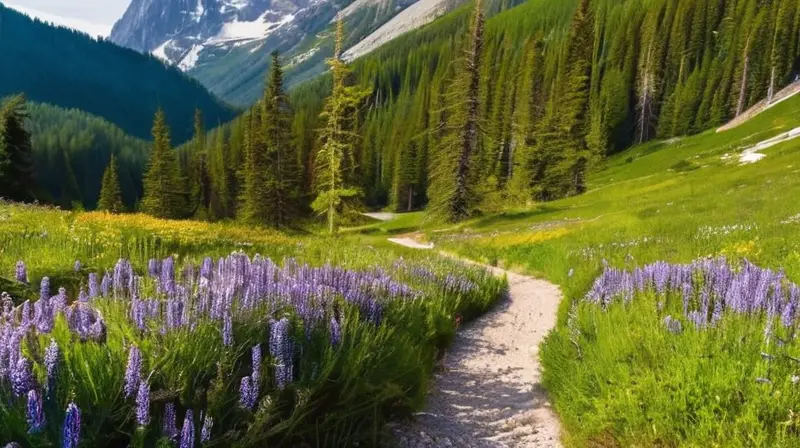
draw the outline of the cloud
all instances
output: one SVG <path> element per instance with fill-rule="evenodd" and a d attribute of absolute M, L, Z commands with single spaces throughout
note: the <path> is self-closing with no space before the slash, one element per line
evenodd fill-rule
<path fill-rule="evenodd" d="M 92 36 L 101 36 L 106 37 L 110 34 L 112 26 L 107 24 L 95 23 L 82 19 L 62 16 L 50 13 L 27 7 L 11 4 L 5 5 L 28 15 L 46 22 L 49 22 L 82 31 Z"/>

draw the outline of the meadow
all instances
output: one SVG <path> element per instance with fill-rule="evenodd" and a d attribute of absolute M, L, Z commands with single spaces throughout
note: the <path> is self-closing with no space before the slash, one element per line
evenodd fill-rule
<path fill-rule="evenodd" d="M 206 224 L 159 220 L 143 216 L 67 212 L 38 206 L 0 203 L 0 289 L 5 291 L 0 310 L 0 443 L 16 442 L 22 446 L 183 446 L 374 446 L 382 443 L 384 421 L 416 411 L 423 404 L 430 376 L 459 324 L 483 313 L 507 292 L 505 280 L 453 261 L 347 237 L 335 239 L 289 235 L 228 224 Z"/>
<path fill-rule="evenodd" d="M 767 156 L 756 163 L 740 165 L 738 155 L 743 149 L 800 125 L 800 98 L 784 101 L 741 126 L 719 134 L 713 130 L 691 137 L 646 143 L 609 158 L 589 179 L 589 191 L 583 196 L 543 204 L 533 204 L 446 228 L 420 226 L 440 248 L 492 264 L 553 280 L 565 290 L 558 327 L 543 345 L 544 383 L 565 426 L 564 441 L 568 446 L 796 446 L 800 444 L 800 347 L 795 339 L 797 289 L 793 282 L 800 280 L 800 140 L 784 142 L 762 152 Z M 664 285 L 651 276 L 633 283 L 634 275 L 644 267 L 659 262 L 671 269 L 685 265 L 686 274 Z M 715 263 L 730 271 L 723 285 L 715 289 L 704 264 Z M 610 277 L 626 284 L 600 301 L 592 291 Z M 749 291 L 727 297 L 727 291 L 745 271 L 751 278 L 739 281 Z M 759 304 L 738 309 L 732 297 L 742 294 Z"/>

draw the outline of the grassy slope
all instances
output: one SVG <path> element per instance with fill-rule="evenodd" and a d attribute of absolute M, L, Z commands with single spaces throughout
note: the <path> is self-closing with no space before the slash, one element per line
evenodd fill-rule
<path fill-rule="evenodd" d="M 762 346 L 764 322 L 730 323 L 712 331 L 691 331 L 680 336 L 682 343 L 665 336 L 654 298 L 640 297 L 633 306 L 604 313 L 583 304 L 577 308 L 584 354 L 576 360 L 567 325 L 570 305 L 585 294 L 606 261 L 613 266 L 630 268 L 659 260 L 686 262 L 706 256 L 724 256 L 732 260 L 747 259 L 760 266 L 784 270 L 789 280 L 800 281 L 800 205 L 796 200 L 800 191 L 800 140 L 786 142 L 763 151 L 768 157 L 752 165 L 738 165 L 737 155 L 743 148 L 800 125 L 800 99 L 794 97 L 735 129 L 718 134 L 713 131 L 679 140 L 647 143 L 612 158 L 590 180 L 590 191 L 582 196 L 480 218 L 448 229 L 430 230 L 428 236 L 441 246 L 468 256 L 542 276 L 561 285 L 567 297 L 561 307 L 559 328 L 543 347 L 546 384 L 565 423 L 567 445 L 581 446 L 731 446 L 793 446 L 797 441 L 798 422 L 791 410 L 799 397 L 789 381 L 765 388 L 753 381 L 763 364 L 759 351 L 775 349 Z M 790 364 L 788 372 L 775 368 L 772 373 L 789 377 L 797 366 Z M 797 357 L 797 343 L 782 348 Z M 729 160 L 722 159 L 725 154 L 735 155 Z"/>

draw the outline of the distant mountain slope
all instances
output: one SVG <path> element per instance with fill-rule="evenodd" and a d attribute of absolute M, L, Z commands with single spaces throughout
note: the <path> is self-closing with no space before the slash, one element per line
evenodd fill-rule
<path fill-rule="evenodd" d="M 153 115 L 159 106 L 166 112 L 175 142 L 185 141 L 192 135 L 193 111 L 196 106 L 203 110 L 209 124 L 226 121 L 233 117 L 235 111 L 218 100 L 199 83 L 187 77 L 176 68 L 168 67 L 152 56 L 145 56 L 103 40 L 96 40 L 86 35 L 66 28 L 50 26 L 0 4 L 0 96 L 23 92 L 29 100 L 49 103 L 63 107 L 80 109 L 106 119 L 136 137 L 149 138 Z"/>
<path fill-rule="evenodd" d="M 103 119 L 75 109 L 69 110 L 45 104 L 28 103 L 27 108 L 30 118 L 27 126 L 32 135 L 35 174 L 38 185 L 44 190 L 46 199 L 64 207 L 72 207 L 76 202 L 89 209 L 94 208 L 99 197 L 102 176 L 112 153 L 116 155 L 123 198 L 127 206 L 132 207 L 142 195 L 142 174 L 146 165 L 150 146 L 149 142 L 129 136 L 118 127 Z"/>
<path fill-rule="evenodd" d="M 121 45 L 143 52 L 149 52 L 185 70 L 226 101 L 242 106 L 252 104 L 261 94 L 270 53 L 276 49 L 284 55 L 288 85 L 294 85 L 325 71 L 325 59 L 332 55 L 331 24 L 340 9 L 345 19 L 347 34 L 346 47 L 358 47 L 359 55 L 404 32 L 418 27 L 462 4 L 465 0 L 168 0 L 134 0 L 125 14 L 115 25 L 110 39 Z M 505 2 L 493 1 L 494 9 L 502 9 L 518 4 L 519 0 Z M 370 35 L 369 44 L 359 44 Z M 418 13 L 405 15 L 404 10 Z M 394 20 L 398 15 L 407 17 Z"/>

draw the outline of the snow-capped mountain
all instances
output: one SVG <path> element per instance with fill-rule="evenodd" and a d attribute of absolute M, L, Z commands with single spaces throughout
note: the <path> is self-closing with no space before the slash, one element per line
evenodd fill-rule
<path fill-rule="evenodd" d="M 419 0 L 421 8 L 410 8 L 417 0 L 133 0 L 123 16 L 114 26 L 109 39 L 116 43 L 144 53 L 150 53 L 184 70 L 199 80 L 215 93 L 233 104 L 246 105 L 259 98 L 270 52 L 277 50 L 282 54 L 290 84 L 307 79 L 325 70 L 325 60 L 332 52 L 331 23 L 339 12 L 345 17 L 347 33 L 346 47 L 357 47 L 345 56 L 351 58 L 360 56 L 399 34 L 422 25 L 459 4 L 462 0 Z M 405 9 L 413 13 L 410 20 L 403 19 Z"/>
<path fill-rule="evenodd" d="M 160 58 L 185 70 L 194 68 L 203 52 L 207 50 L 240 46 L 264 39 L 271 34 L 286 30 L 313 13 L 312 8 L 319 0 L 133 0 L 125 14 L 114 26 L 110 38 L 116 43 L 143 52 L 150 52 Z"/>

